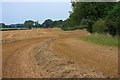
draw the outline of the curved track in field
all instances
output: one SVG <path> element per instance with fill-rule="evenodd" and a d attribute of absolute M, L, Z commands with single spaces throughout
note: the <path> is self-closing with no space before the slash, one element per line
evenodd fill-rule
<path fill-rule="evenodd" d="M 3 77 L 6 78 L 51 78 L 49 77 L 56 78 L 62 78 L 67 77 L 65 78 L 80 77 L 78 78 L 87 77 L 113 77 L 117 75 L 117 49 L 115 48 L 108 47 L 104 47 L 102 46 L 96 45 L 79 40 L 79 36 L 87 35 L 87 32 L 81 30 L 64 32 L 64 31 L 57 29 L 37 29 L 32 30 L 28 30 L 14 31 L 9 31 L 3 32 L 3 41 L 2 45 L 3 49 L 3 61 L 2 65 L 3 69 Z"/>

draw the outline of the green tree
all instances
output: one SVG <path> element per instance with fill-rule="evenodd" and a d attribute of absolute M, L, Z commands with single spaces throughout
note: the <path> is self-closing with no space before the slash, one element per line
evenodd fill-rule
<path fill-rule="evenodd" d="M 27 28 L 31 29 L 34 25 L 34 21 L 30 20 L 28 20 L 24 22 L 24 27 Z"/>
<path fill-rule="evenodd" d="M 100 18 L 104 18 L 107 14 L 108 11 L 112 9 L 115 4 L 116 3 L 100 3 L 96 2 L 92 3 L 94 2 L 88 3 L 86 3 L 82 2 L 84 3 L 75 2 L 77 3 L 73 2 L 72 4 L 73 10 L 71 12 L 70 17 L 69 17 L 72 24 L 76 25 L 80 25 L 80 21 L 81 23 L 82 19 L 86 19 L 87 26 L 87 30 L 90 32 L 92 32 L 92 27 L 93 23 L 99 19 Z"/>
<path fill-rule="evenodd" d="M 5 28 L 6 26 L 4 23 L 0 23 L 0 28 Z"/>
<path fill-rule="evenodd" d="M 120 4 L 116 4 L 118 5 L 115 5 L 113 9 L 109 11 L 107 16 L 106 17 L 106 21 L 108 29 L 108 31 L 111 35 L 116 36 L 114 35 L 118 35 L 118 33 L 120 30 Z"/>
<path fill-rule="evenodd" d="M 50 19 L 48 19 L 44 21 L 42 25 L 44 28 L 52 28 L 53 26 L 53 21 Z"/>
<path fill-rule="evenodd" d="M 59 27 L 59 28 L 63 27 L 63 21 L 61 20 L 57 20 L 59 21 L 53 21 L 53 27 Z"/>

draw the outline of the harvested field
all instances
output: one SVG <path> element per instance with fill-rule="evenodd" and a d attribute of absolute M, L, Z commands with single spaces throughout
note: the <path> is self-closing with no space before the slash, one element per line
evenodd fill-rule
<path fill-rule="evenodd" d="M 96 44 L 92 44 L 92 43 L 80 40 L 80 36 L 84 36 L 89 34 L 86 31 L 82 30 L 68 31 L 64 31 L 60 29 L 56 28 L 50 29 L 52 28 L 47 28 L 49 29 L 40 29 L 24 30 L 4 31 L 2 33 L 2 73 L 3 78 L 92 78 L 117 77 L 118 71 L 118 51 L 117 47 L 105 46 Z"/>

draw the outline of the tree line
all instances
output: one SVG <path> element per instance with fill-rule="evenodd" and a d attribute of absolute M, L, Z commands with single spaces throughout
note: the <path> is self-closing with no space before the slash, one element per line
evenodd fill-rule
<path fill-rule="evenodd" d="M 65 21 L 66 25 L 66 27 L 73 27 L 78 26 L 78 27 L 87 29 L 87 31 L 89 31 L 91 33 L 100 33 L 104 34 L 108 33 L 112 35 L 113 36 L 118 35 L 118 32 L 120 32 L 120 6 L 119 2 L 111 2 L 113 3 L 107 2 L 100 2 L 102 3 L 96 2 L 87 2 L 89 3 L 83 2 L 72 2 L 72 12 L 71 10 L 69 18 Z"/>
<path fill-rule="evenodd" d="M 63 20 L 59 20 L 53 21 L 50 19 L 45 20 L 41 25 L 38 21 L 29 20 L 27 20 L 22 24 L 15 24 L 5 25 L 4 23 L 0 23 L 0 24 L 2 27 L 3 28 L 24 28 L 28 29 L 35 28 L 50 28 L 59 27 L 59 28 L 63 27 L 63 23 L 64 21 Z"/>
<path fill-rule="evenodd" d="M 72 11 L 70 11 L 69 19 L 68 17 L 67 19 L 63 21 L 64 20 L 59 20 L 53 21 L 50 19 L 45 20 L 42 24 L 38 24 L 40 23 L 37 21 L 27 20 L 22 24 L 9 25 L 5 25 L 4 23 L 1 24 L 3 28 L 10 27 L 19 27 L 31 29 L 32 28 L 51 28 L 58 27 L 63 29 L 64 30 L 70 30 L 81 29 L 85 29 L 91 33 L 95 33 L 110 34 L 113 36 L 118 35 L 120 31 L 120 6 L 119 2 L 73 2 L 71 3 L 72 7 Z"/>

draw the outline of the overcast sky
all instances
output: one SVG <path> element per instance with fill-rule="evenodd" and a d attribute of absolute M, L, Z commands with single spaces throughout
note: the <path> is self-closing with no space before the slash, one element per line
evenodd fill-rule
<path fill-rule="evenodd" d="M 72 0 L 1 0 L 1 2 L 70 2 Z"/>
<path fill-rule="evenodd" d="M 6 24 L 22 23 L 26 20 L 36 20 L 34 21 L 38 20 L 41 24 L 44 20 L 48 19 L 57 20 L 61 19 L 64 20 L 69 17 L 69 11 L 71 11 L 71 6 L 70 1 L 66 0 L 68 1 L 65 1 L 57 2 L 61 0 L 58 0 L 56 3 L 55 0 L 50 0 L 54 2 L 48 2 L 46 1 L 48 0 L 44 0 L 47 2 L 7 2 L 9 0 L 4 0 L 2 3 L 2 22 L 4 22 Z M 25 0 L 27 1 L 29 0 Z M 34 0 L 32 0 L 30 0 L 32 1 Z M 38 0 L 35 0 L 36 1 Z"/>

